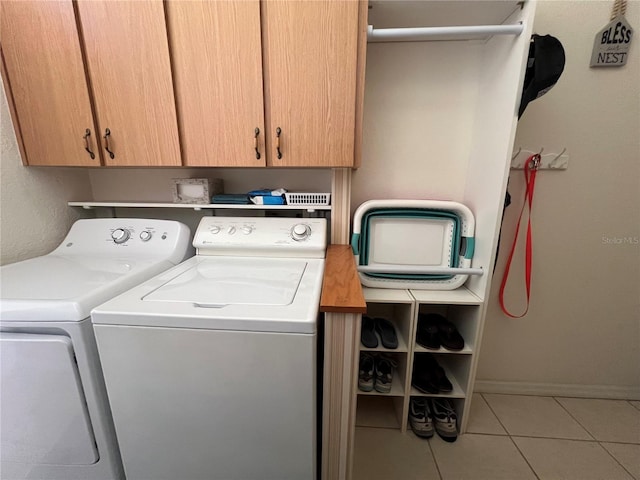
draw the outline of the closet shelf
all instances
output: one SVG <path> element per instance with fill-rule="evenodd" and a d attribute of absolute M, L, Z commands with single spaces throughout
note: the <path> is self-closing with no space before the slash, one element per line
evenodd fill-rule
<path fill-rule="evenodd" d="M 89 209 L 105 207 L 112 208 L 168 208 L 189 209 L 197 211 L 203 210 L 222 209 L 268 210 L 305 210 L 308 212 L 312 212 L 320 210 L 331 210 L 331 206 L 314 206 L 282 205 L 264 205 L 242 204 L 185 204 L 152 202 L 106 202 L 84 201 L 70 201 L 67 206 L 76 207 L 81 207 L 85 209 Z"/>
<path fill-rule="evenodd" d="M 494 35 L 512 35 L 519 36 L 525 27 L 521 22 L 516 24 L 496 25 L 445 26 L 392 28 L 376 29 L 371 25 L 368 26 L 368 33 L 367 37 L 369 43 L 402 42 L 408 42 L 438 40 L 465 40 L 480 39 Z"/>

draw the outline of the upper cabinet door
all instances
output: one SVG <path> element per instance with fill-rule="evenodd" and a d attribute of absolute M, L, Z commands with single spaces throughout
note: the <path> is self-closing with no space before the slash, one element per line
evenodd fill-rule
<path fill-rule="evenodd" d="M 17 136 L 22 140 L 24 164 L 32 165 L 100 166 L 99 144 L 93 117 L 72 0 L 62 1 L 0 1 L 0 41 L 6 74 L 5 85 L 8 98 L 14 109 L 14 124 Z M 94 153 L 94 159 L 85 147 Z"/>
<path fill-rule="evenodd" d="M 206 1 L 192 2 L 180 0 L 169 0 L 166 5 L 168 26 L 174 73 L 174 81 L 182 140 L 184 164 L 190 166 L 241 166 L 254 167 L 265 166 L 264 127 L 260 10 L 260 1 Z"/>
<path fill-rule="evenodd" d="M 267 124 L 268 161 L 270 166 L 353 166 L 354 162 L 356 68 L 357 64 L 358 16 L 359 1 L 263 1 L 263 48 L 265 71 L 265 105 Z"/>
<path fill-rule="evenodd" d="M 119 1 L 101 0 L 81 0 L 77 2 L 89 73 L 94 92 L 96 113 L 103 143 L 105 164 L 112 166 L 181 166 L 180 151 L 167 36 L 163 3 L 159 0 Z"/>

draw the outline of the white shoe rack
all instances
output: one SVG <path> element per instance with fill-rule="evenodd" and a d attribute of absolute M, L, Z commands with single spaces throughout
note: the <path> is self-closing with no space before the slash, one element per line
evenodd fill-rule
<path fill-rule="evenodd" d="M 399 364 L 394 374 L 391 393 L 363 392 L 357 388 L 358 368 L 354 378 L 357 400 L 355 426 L 400 429 L 404 434 L 408 427 L 409 402 L 412 396 L 443 397 L 452 399 L 458 416 L 458 430 L 465 433 L 477 361 L 476 354 L 479 346 L 482 300 L 465 288 L 449 291 L 401 290 L 368 288 L 364 286 L 363 291 L 367 304 L 367 316 L 372 318 L 381 317 L 391 321 L 395 326 L 399 345 L 397 349 L 386 349 L 380 344 L 375 348 L 366 348 L 360 342 L 360 352 L 380 352 L 390 356 Z M 416 343 L 418 316 L 427 313 L 439 313 L 454 324 L 465 340 L 465 347 L 460 351 L 450 351 L 443 348 L 436 350 L 426 349 Z M 437 394 L 424 394 L 411 385 L 415 356 L 431 353 L 442 367 L 453 386 L 453 392 Z"/>

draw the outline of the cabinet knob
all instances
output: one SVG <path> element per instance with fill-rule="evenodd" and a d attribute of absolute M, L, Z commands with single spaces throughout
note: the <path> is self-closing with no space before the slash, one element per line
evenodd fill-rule
<path fill-rule="evenodd" d="M 281 128 L 279 127 L 277 127 L 276 132 L 276 142 L 277 158 L 280 159 L 282 158 L 282 154 L 280 148 L 280 142 Z"/>
<path fill-rule="evenodd" d="M 111 134 L 110 129 L 106 128 L 104 137 L 103 137 L 105 141 L 105 149 L 109 154 L 110 158 L 113 159 L 115 158 L 115 154 L 110 150 L 109 145 L 109 138 Z"/>
<path fill-rule="evenodd" d="M 255 130 L 255 134 L 254 138 L 255 142 L 254 146 L 256 154 L 256 159 L 261 159 L 261 155 L 259 151 L 258 144 L 258 137 L 260 133 L 260 129 L 256 127 Z"/>
<path fill-rule="evenodd" d="M 83 137 L 85 141 L 85 150 L 89 153 L 91 160 L 95 159 L 95 154 L 90 150 L 89 139 L 91 133 L 89 129 L 86 129 L 85 134 Z"/>

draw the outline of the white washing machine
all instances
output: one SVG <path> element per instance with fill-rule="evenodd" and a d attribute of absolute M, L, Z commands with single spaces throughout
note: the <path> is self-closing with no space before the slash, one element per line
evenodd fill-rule
<path fill-rule="evenodd" d="M 92 317 L 127 480 L 269 480 L 310 480 L 316 477 L 316 331 L 326 244 L 326 219 L 203 217 L 194 238 L 196 256 L 93 310 Z"/>
<path fill-rule="evenodd" d="M 112 297 L 177 264 L 192 254 L 189 228 L 177 222 L 157 219 L 78 219 L 57 249 L 47 255 L 0 267 L 0 402 L 1 479 L 111 480 L 124 478 L 90 317 L 91 309 Z"/>

